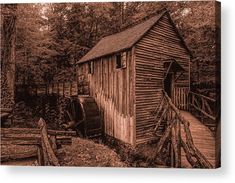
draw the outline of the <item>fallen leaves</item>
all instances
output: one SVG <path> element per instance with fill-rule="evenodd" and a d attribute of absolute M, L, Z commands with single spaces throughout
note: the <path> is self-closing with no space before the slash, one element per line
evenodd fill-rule
<path fill-rule="evenodd" d="M 71 146 L 67 146 L 61 147 L 63 148 L 58 151 L 58 157 L 60 162 L 62 166 L 70 166 L 91 167 L 125 167 L 127 166 L 123 161 L 122 163 L 118 155 L 112 150 L 108 148 L 108 147 L 101 144 L 94 143 L 94 141 L 77 138 L 73 138 Z"/>

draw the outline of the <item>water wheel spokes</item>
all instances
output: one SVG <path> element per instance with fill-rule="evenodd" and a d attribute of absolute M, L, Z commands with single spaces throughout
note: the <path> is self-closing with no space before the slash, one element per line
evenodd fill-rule
<path fill-rule="evenodd" d="M 65 108 L 65 113 L 64 111 L 65 117 L 65 124 L 62 126 L 66 129 L 71 129 L 76 130 L 76 131 L 78 135 L 79 136 L 83 138 L 84 136 L 82 132 L 81 126 L 79 122 L 78 111 L 77 106 L 78 108 L 78 103 L 76 102 L 79 102 L 74 99 L 70 98 L 70 99 L 66 107 Z"/>
<path fill-rule="evenodd" d="M 70 121 L 74 121 L 74 116 L 67 110 L 65 110 L 66 115 L 68 116 Z"/>

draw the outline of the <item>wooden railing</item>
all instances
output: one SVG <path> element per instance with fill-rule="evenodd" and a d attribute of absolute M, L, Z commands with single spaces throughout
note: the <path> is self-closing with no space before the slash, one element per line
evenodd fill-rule
<path fill-rule="evenodd" d="M 185 120 L 176 106 L 172 102 L 171 100 L 163 90 L 163 96 L 162 101 L 158 107 L 155 114 L 156 125 L 154 130 L 156 135 L 160 137 L 160 139 L 157 145 L 154 160 L 159 156 L 160 156 L 166 141 L 170 141 L 171 145 L 171 150 L 170 154 L 171 160 L 170 167 L 181 167 L 181 147 L 185 151 L 186 157 L 188 161 L 192 167 L 209 168 L 213 168 L 213 167 L 203 154 L 198 150 L 194 144 L 192 136 L 190 130 L 189 126 L 189 122 Z M 165 126 L 163 134 L 159 134 L 158 130 L 160 126 Z M 183 137 L 181 133 L 183 129 L 186 137 Z"/>
<path fill-rule="evenodd" d="M 188 110 L 188 100 L 189 88 L 187 87 L 178 87 L 174 88 L 174 94 L 173 101 L 172 101 L 175 105 L 178 108 L 184 110 Z"/>
<path fill-rule="evenodd" d="M 60 166 L 59 162 L 56 156 L 56 152 L 58 148 L 62 145 L 68 145 L 72 143 L 71 138 L 77 134 L 73 131 L 67 131 L 47 130 L 46 123 L 41 117 L 38 123 L 38 128 L 1 128 L 1 146 L 7 146 L 11 145 L 26 146 L 30 147 L 31 150 L 24 152 L 16 152 L 8 154 L 1 153 L 1 162 L 28 158 L 37 157 L 38 165 L 43 166 L 51 165 L 52 166 Z"/>
<path fill-rule="evenodd" d="M 192 92 L 190 92 L 189 95 L 189 105 L 190 107 L 195 109 L 201 114 L 205 117 L 209 118 L 215 121 L 217 116 L 217 112 L 216 111 L 217 107 L 216 100 L 200 94 Z"/>

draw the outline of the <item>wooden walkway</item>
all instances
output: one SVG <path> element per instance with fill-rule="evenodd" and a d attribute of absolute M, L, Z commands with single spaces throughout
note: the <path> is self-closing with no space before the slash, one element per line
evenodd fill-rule
<path fill-rule="evenodd" d="M 190 113 L 185 111 L 181 111 L 181 115 L 190 123 L 190 126 L 189 126 L 193 139 L 195 145 L 198 149 L 208 160 L 213 166 L 214 168 L 215 166 L 215 159 L 216 161 L 215 152 L 215 139 L 211 131 L 204 125 L 195 117 Z M 182 149 L 182 167 L 191 167 L 186 158 L 184 151 Z M 185 138 L 185 134 L 183 129 L 182 131 L 183 126 L 182 125 L 181 132 L 182 137 L 183 141 Z"/>

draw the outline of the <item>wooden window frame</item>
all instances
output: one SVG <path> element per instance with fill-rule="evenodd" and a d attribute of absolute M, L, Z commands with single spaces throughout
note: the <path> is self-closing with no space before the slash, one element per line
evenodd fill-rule
<path fill-rule="evenodd" d="M 122 69 L 126 68 L 127 62 L 127 56 L 126 52 L 123 52 L 116 54 L 116 69 Z"/>
<path fill-rule="evenodd" d="M 94 62 L 92 61 L 91 60 L 88 64 L 88 74 L 94 74 Z"/>
<path fill-rule="evenodd" d="M 121 54 L 116 54 L 116 69 L 121 69 L 122 67 L 122 61 Z"/>

